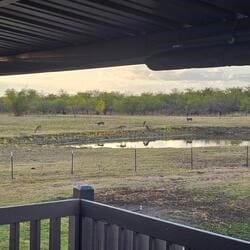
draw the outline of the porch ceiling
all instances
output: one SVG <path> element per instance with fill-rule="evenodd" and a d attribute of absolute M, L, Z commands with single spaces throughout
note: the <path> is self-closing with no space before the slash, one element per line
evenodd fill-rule
<path fill-rule="evenodd" d="M 243 65 L 250 64 L 250 21 L 248 17 L 250 13 L 250 1 L 240 0 L 106 0 L 0 0 L 0 75 L 70 70 L 145 63 L 154 70 L 233 65 Z"/>

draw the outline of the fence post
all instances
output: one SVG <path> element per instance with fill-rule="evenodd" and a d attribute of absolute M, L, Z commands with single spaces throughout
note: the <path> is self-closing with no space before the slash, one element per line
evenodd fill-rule
<path fill-rule="evenodd" d="M 74 172 L 74 152 L 72 149 L 71 156 L 71 173 L 73 176 Z"/>
<path fill-rule="evenodd" d="M 191 164 L 191 169 L 193 169 L 193 148 L 191 143 L 191 156 L 190 154 L 191 160 L 190 158 Z"/>
<path fill-rule="evenodd" d="M 82 240 L 83 234 L 82 236 L 83 228 L 83 222 L 82 224 L 83 219 L 81 214 L 80 213 L 81 206 L 80 205 L 80 200 L 83 199 L 94 201 L 94 190 L 91 186 L 85 185 L 80 185 L 73 188 L 73 198 L 78 199 L 79 199 L 79 215 L 75 216 L 71 216 L 69 219 L 69 244 L 68 249 L 71 250 L 82 250 L 83 248 L 82 244 Z"/>
<path fill-rule="evenodd" d="M 137 172 L 137 150 L 135 147 L 134 154 L 135 154 L 134 157 L 135 163 L 134 168 L 134 172 Z"/>
<path fill-rule="evenodd" d="M 14 155 L 12 151 L 10 156 L 11 166 L 11 178 L 13 181 L 14 177 Z"/>
<path fill-rule="evenodd" d="M 246 167 L 249 167 L 249 148 L 247 144 L 246 149 Z"/>

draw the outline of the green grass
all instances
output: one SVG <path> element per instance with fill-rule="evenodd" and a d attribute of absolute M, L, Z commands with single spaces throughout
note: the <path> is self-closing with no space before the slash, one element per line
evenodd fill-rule
<path fill-rule="evenodd" d="M 19 245 L 20 250 L 24 250 L 29 249 L 30 243 L 30 237 L 29 233 L 30 223 L 26 222 L 22 223 L 20 223 L 20 247 Z M 47 219 L 41 221 L 41 250 L 45 250 L 49 248 L 49 220 Z M 63 250 L 67 250 L 68 248 L 68 225 L 69 219 L 67 218 L 62 218 L 61 221 L 61 249 Z M 0 226 L 0 249 L 3 250 L 8 250 L 9 232 L 9 226 Z"/>
<path fill-rule="evenodd" d="M 7 137 L 29 135 L 34 134 L 34 129 L 40 124 L 42 127 L 38 134 L 54 134 L 61 133 L 80 132 L 104 130 L 113 130 L 121 125 L 125 125 L 130 130 L 142 129 L 143 122 L 146 121 L 151 127 L 158 128 L 167 128 L 167 132 L 171 131 L 171 127 L 181 127 L 186 126 L 197 127 L 205 127 L 209 126 L 216 127 L 250 127 L 250 116 L 238 116 L 232 117 L 228 116 L 224 117 L 193 117 L 193 122 L 189 123 L 186 121 L 186 117 L 176 116 L 119 116 L 115 115 L 111 116 L 97 116 L 93 115 L 89 116 L 78 116 L 76 117 L 67 115 L 67 116 L 60 115 L 56 116 L 27 116 L 15 117 L 11 115 L 0 115 L 0 137 Z M 99 121 L 105 121 L 105 127 L 98 127 L 95 123 Z"/>
<path fill-rule="evenodd" d="M 248 219 L 238 222 L 226 223 L 218 223 L 218 222 L 214 224 L 212 223 L 205 223 L 198 225 L 201 227 L 206 230 L 212 231 L 217 233 L 222 234 L 229 236 L 238 238 L 242 238 L 250 241 L 249 233 L 250 231 L 250 220 Z"/>

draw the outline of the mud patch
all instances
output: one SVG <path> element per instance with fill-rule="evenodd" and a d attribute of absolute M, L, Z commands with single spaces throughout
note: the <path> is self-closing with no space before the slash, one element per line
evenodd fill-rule
<path fill-rule="evenodd" d="M 75 133 L 42 134 L 36 135 L 25 136 L 9 137 L 0 137 L 0 144 L 11 144 L 15 143 L 22 144 L 28 144 L 49 145 L 53 144 L 56 145 L 77 144 L 105 142 L 120 140 L 126 141 L 127 140 L 144 140 L 149 139 L 153 140 L 160 139 L 185 139 L 183 140 L 192 139 L 221 139 L 244 140 L 250 140 L 250 127 L 226 127 L 173 127 L 168 129 L 162 128 L 156 129 L 152 129 L 148 131 L 140 129 L 141 130 L 125 130 L 121 131 L 116 130 L 100 131 L 90 131 Z"/>

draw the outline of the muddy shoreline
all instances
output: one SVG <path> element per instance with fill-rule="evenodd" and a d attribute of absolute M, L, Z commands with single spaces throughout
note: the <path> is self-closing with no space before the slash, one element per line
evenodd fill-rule
<path fill-rule="evenodd" d="M 215 139 L 244 140 L 250 140 L 250 127 L 174 127 L 166 129 L 161 128 L 148 130 L 112 130 L 94 131 L 90 131 L 75 133 L 42 134 L 36 134 L 24 136 L 8 137 L 0 137 L 0 144 L 8 144 L 12 143 L 19 144 L 26 144 L 49 145 L 59 145 L 80 144 L 100 142 L 124 141 L 133 140 L 145 140 L 168 139 L 182 139 L 186 140 L 195 139 Z"/>

